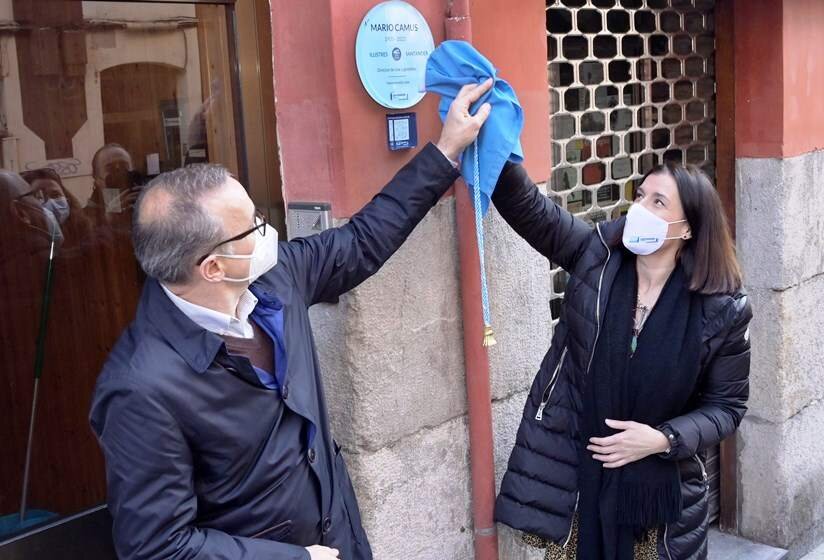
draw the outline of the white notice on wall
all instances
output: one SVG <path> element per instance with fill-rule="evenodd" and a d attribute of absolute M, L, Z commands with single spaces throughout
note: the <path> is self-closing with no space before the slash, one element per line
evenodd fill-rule
<path fill-rule="evenodd" d="M 359 75 L 364 87 L 373 100 L 386 108 L 399 109 L 411 107 L 419 102 L 424 96 L 425 71 L 428 58 L 434 48 L 434 41 L 429 26 L 420 12 L 413 6 L 402 0 L 389 0 L 373 7 L 365 16 L 360 26 L 356 41 L 356 62 Z"/>
<path fill-rule="evenodd" d="M 409 121 L 406 119 L 397 119 L 392 121 L 394 141 L 399 142 L 408 141 L 410 137 L 409 134 Z"/>
<path fill-rule="evenodd" d="M 160 173 L 159 160 L 159 153 L 151 153 L 146 155 L 146 161 L 147 175 L 151 176 L 156 175 Z"/>

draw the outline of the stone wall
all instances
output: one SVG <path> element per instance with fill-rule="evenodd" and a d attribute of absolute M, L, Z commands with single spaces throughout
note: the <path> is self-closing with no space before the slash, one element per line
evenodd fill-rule
<path fill-rule="evenodd" d="M 437 205 L 378 274 L 344 296 L 337 305 L 319 305 L 312 309 L 312 319 L 324 371 L 333 429 L 344 450 L 376 558 L 383 560 L 468 560 L 473 557 L 470 468 L 460 305 L 459 268 L 454 199 L 450 196 Z M 487 261 L 493 318 L 498 344 L 490 350 L 497 483 L 501 480 L 514 440 L 527 390 L 551 339 L 547 262 L 516 236 L 492 208 L 487 219 Z M 528 550 L 512 532 L 500 527 L 501 559 L 522 560 L 542 558 L 541 552 Z"/>
<path fill-rule="evenodd" d="M 739 433 L 740 464 L 741 532 L 747 538 L 787 548 L 795 558 L 824 537 L 824 447 L 821 443 L 821 427 L 824 423 L 824 345 L 821 340 L 824 308 L 824 191 L 820 185 L 824 173 L 824 150 L 786 159 L 738 159 L 737 164 L 737 240 L 739 253 L 755 314 L 751 327 L 752 363 L 749 411 Z"/>

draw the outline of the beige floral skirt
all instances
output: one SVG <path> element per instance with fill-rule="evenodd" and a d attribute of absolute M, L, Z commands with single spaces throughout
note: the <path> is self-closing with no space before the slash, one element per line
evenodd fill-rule
<path fill-rule="evenodd" d="M 566 546 L 559 545 L 555 543 L 534 535 L 523 533 L 522 537 L 525 543 L 531 546 L 542 549 L 547 549 L 543 560 L 576 560 L 576 553 L 578 538 L 578 516 L 576 515 L 573 520 L 570 538 Z M 634 560 L 658 560 L 657 542 L 658 538 L 658 531 L 650 531 L 648 539 L 635 543 Z"/>

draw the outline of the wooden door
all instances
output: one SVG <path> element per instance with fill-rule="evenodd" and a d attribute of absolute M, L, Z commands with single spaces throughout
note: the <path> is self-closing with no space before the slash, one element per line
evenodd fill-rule
<path fill-rule="evenodd" d="M 176 146 L 166 134 L 164 113 L 177 110 L 177 82 L 182 71 L 174 67 L 151 63 L 136 63 L 115 66 L 104 70 L 100 76 L 105 143 L 116 143 L 128 148 L 135 169 L 147 174 L 146 155 L 159 153 L 160 171 L 174 169 L 182 164 L 179 133 Z"/>

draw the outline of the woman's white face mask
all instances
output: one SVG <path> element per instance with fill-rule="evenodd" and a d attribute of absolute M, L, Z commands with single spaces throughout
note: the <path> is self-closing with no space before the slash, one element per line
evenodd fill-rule
<path fill-rule="evenodd" d="M 255 247 L 253 253 L 245 255 L 215 254 L 214 256 L 232 259 L 249 259 L 251 262 L 248 276 L 244 278 L 238 278 L 224 277 L 224 281 L 231 282 L 244 282 L 253 283 L 261 276 L 273 268 L 277 264 L 278 252 L 278 235 L 275 227 L 267 226 L 265 235 L 260 232 L 260 229 L 255 230 L 253 234 L 255 241 Z"/>
<path fill-rule="evenodd" d="M 688 239 L 686 235 L 670 237 L 667 236 L 669 225 L 685 222 L 688 220 L 681 220 L 669 222 L 657 216 L 640 204 L 636 203 L 631 206 L 626 218 L 622 241 L 626 248 L 637 255 L 649 255 L 659 250 L 667 239 Z"/>

